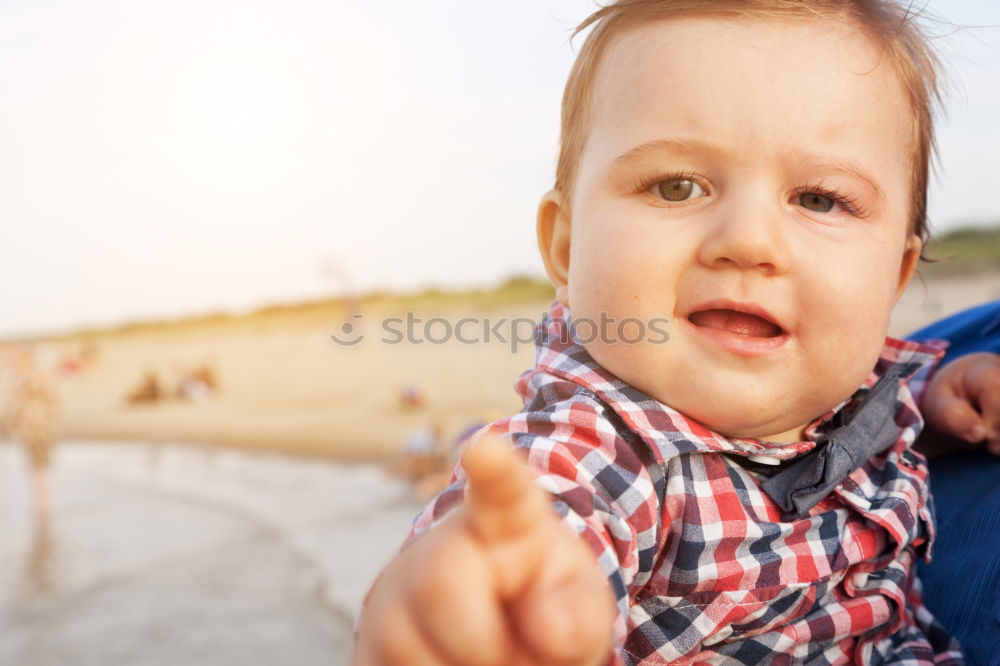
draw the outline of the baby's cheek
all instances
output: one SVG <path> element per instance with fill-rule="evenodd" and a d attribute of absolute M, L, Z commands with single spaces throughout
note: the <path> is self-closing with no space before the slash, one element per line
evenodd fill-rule
<path fill-rule="evenodd" d="M 822 396 L 823 400 L 814 407 L 821 413 L 851 396 L 866 379 L 877 363 L 884 343 L 884 331 L 876 330 L 871 331 L 857 330 L 865 327 L 857 326 L 854 331 L 846 330 L 840 336 L 827 336 L 808 351 L 803 366 L 807 369 L 805 381 L 811 384 L 815 395 Z"/>

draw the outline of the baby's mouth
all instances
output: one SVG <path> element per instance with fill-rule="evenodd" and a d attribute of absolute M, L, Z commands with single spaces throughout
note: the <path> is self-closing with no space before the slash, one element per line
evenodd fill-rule
<path fill-rule="evenodd" d="M 760 316 L 740 311 L 729 309 L 707 309 L 692 313 L 688 318 L 695 326 L 719 329 L 725 330 L 741 336 L 757 338 L 772 338 L 782 335 L 784 331 L 780 326 Z"/>

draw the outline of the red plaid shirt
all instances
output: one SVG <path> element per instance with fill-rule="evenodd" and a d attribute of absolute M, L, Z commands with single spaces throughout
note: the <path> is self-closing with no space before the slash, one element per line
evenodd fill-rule
<path fill-rule="evenodd" d="M 787 460 L 816 447 L 816 435 L 848 401 L 811 423 L 804 441 L 792 445 L 723 437 L 624 383 L 599 366 L 567 333 L 567 312 L 556 302 L 540 326 L 536 366 L 522 375 L 515 385 L 524 402 L 523 412 L 489 426 L 489 432 L 508 434 L 526 453 L 541 486 L 554 496 L 556 509 L 593 550 L 618 599 L 614 664 L 764 663 L 783 664 L 962 664 L 960 649 L 923 606 L 914 570 L 916 557 L 928 558 L 934 531 L 925 460 L 910 448 L 923 423 L 906 380 L 941 353 L 933 347 L 888 338 L 877 366 L 852 400 L 857 400 L 891 365 L 902 364 L 896 416 L 898 442 L 857 468 L 832 493 L 801 517 L 787 514 L 760 488 L 763 473 L 747 459 L 757 454 Z M 414 535 L 432 526 L 462 499 L 464 474 L 459 468 L 451 485 L 429 505 L 414 523 Z"/>

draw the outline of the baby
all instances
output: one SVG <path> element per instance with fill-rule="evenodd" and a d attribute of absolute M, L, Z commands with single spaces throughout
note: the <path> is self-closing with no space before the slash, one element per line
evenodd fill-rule
<path fill-rule="evenodd" d="M 413 538 L 375 582 L 358 627 L 355 664 L 567 665 L 701 663 L 917 664 L 963 663 L 958 646 L 924 608 L 914 574 L 916 558 L 929 556 L 934 535 L 924 458 L 911 450 L 922 425 L 911 377 L 941 356 L 940 348 L 885 338 L 891 310 L 916 268 L 923 246 L 936 60 L 908 15 L 893 2 L 874 0 L 621 0 L 593 14 L 580 28 L 592 27 L 566 84 L 556 185 L 540 203 L 537 238 L 557 299 L 539 329 L 537 364 L 517 381 L 525 410 L 494 425 L 466 452 L 453 484 L 416 520 Z M 647 334 L 666 319 L 668 336 Z M 498 435 L 513 441 L 528 459 L 511 451 Z M 581 337 L 582 323 L 601 334 Z"/>

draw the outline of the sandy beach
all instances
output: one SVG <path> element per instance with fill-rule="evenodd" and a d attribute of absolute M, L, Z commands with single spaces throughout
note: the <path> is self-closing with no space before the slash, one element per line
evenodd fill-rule
<path fill-rule="evenodd" d="M 101 355 L 94 366 L 63 382 L 63 434 L 68 439 L 120 439 L 150 441 L 185 441 L 366 460 L 383 459 L 397 451 L 407 433 L 435 422 L 446 433 L 455 433 L 475 420 L 511 412 L 519 406 L 511 387 L 517 375 L 532 364 L 533 352 L 529 343 L 512 352 L 502 341 L 471 345 L 452 340 L 443 344 L 382 344 L 378 338 L 380 321 L 402 313 L 376 310 L 366 312 L 358 330 L 372 337 L 353 347 L 337 345 L 330 337 L 343 320 L 252 323 L 195 331 L 146 332 L 97 340 Z M 210 398 L 197 403 L 169 400 L 129 407 L 124 398 L 146 370 L 156 372 L 168 389 L 174 381 L 175 369 L 207 362 L 214 368 L 220 389 Z M 539 319 L 547 303 L 539 301 L 501 307 L 484 314 L 473 308 L 453 308 L 420 313 L 424 317 L 444 317 L 454 320 L 469 316 Z M 400 407 L 400 392 L 411 385 L 425 396 L 424 404 L 414 408 Z"/>
<path fill-rule="evenodd" d="M 99 352 L 93 365 L 62 382 L 62 434 L 66 440 L 121 440 L 151 442 L 192 442 L 356 460 L 383 460 L 397 453 L 409 432 L 435 426 L 446 441 L 470 424 L 514 412 L 520 405 L 511 387 L 516 377 L 533 363 L 532 346 L 498 339 L 466 345 L 454 339 L 443 343 L 415 342 L 385 343 L 384 321 L 407 315 L 403 306 L 361 305 L 354 318 L 347 310 L 241 319 L 213 324 L 144 329 L 87 337 Z M 894 312 L 890 333 L 899 337 L 949 313 L 1000 297 L 1000 273 L 977 276 L 912 282 Z M 137 406 L 129 406 L 124 399 L 147 371 L 156 373 L 165 390 L 171 390 L 184 368 L 209 363 L 218 379 L 218 392 L 203 401 L 164 400 Z M 454 323 L 468 316 L 493 322 L 523 318 L 537 321 L 548 305 L 547 298 L 488 305 L 469 303 L 417 303 L 409 311 L 424 324 L 437 316 Z M 409 408 L 401 406 L 400 393 L 408 386 L 421 392 L 425 404 Z M 355 346 L 338 345 L 330 335 L 342 335 L 344 323 L 352 324 L 351 336 L 364 335 Z M 439 321 L 417 331 L 441 337 L 445 326 Z M 57 345 L 69 351 L 79 343 L 72 338 Z"/>
<path fill-rule="evenodd" d="M 32 523 L 26 469 L 20 448 L 0 442 L 0 604 L 0 663 L 24 666 L 164 666 L 189 663 L 222 666 L 289 663 L 304 666 L 347 666 L 354 620 L 366 589 L 398 546 L 418 508 L 407 485 L 373 465 L 349 465 L 269 454 L 177 445 L 70 442 L 59 451 L 52 470 L 53 518 L 41 527 Z"/>

